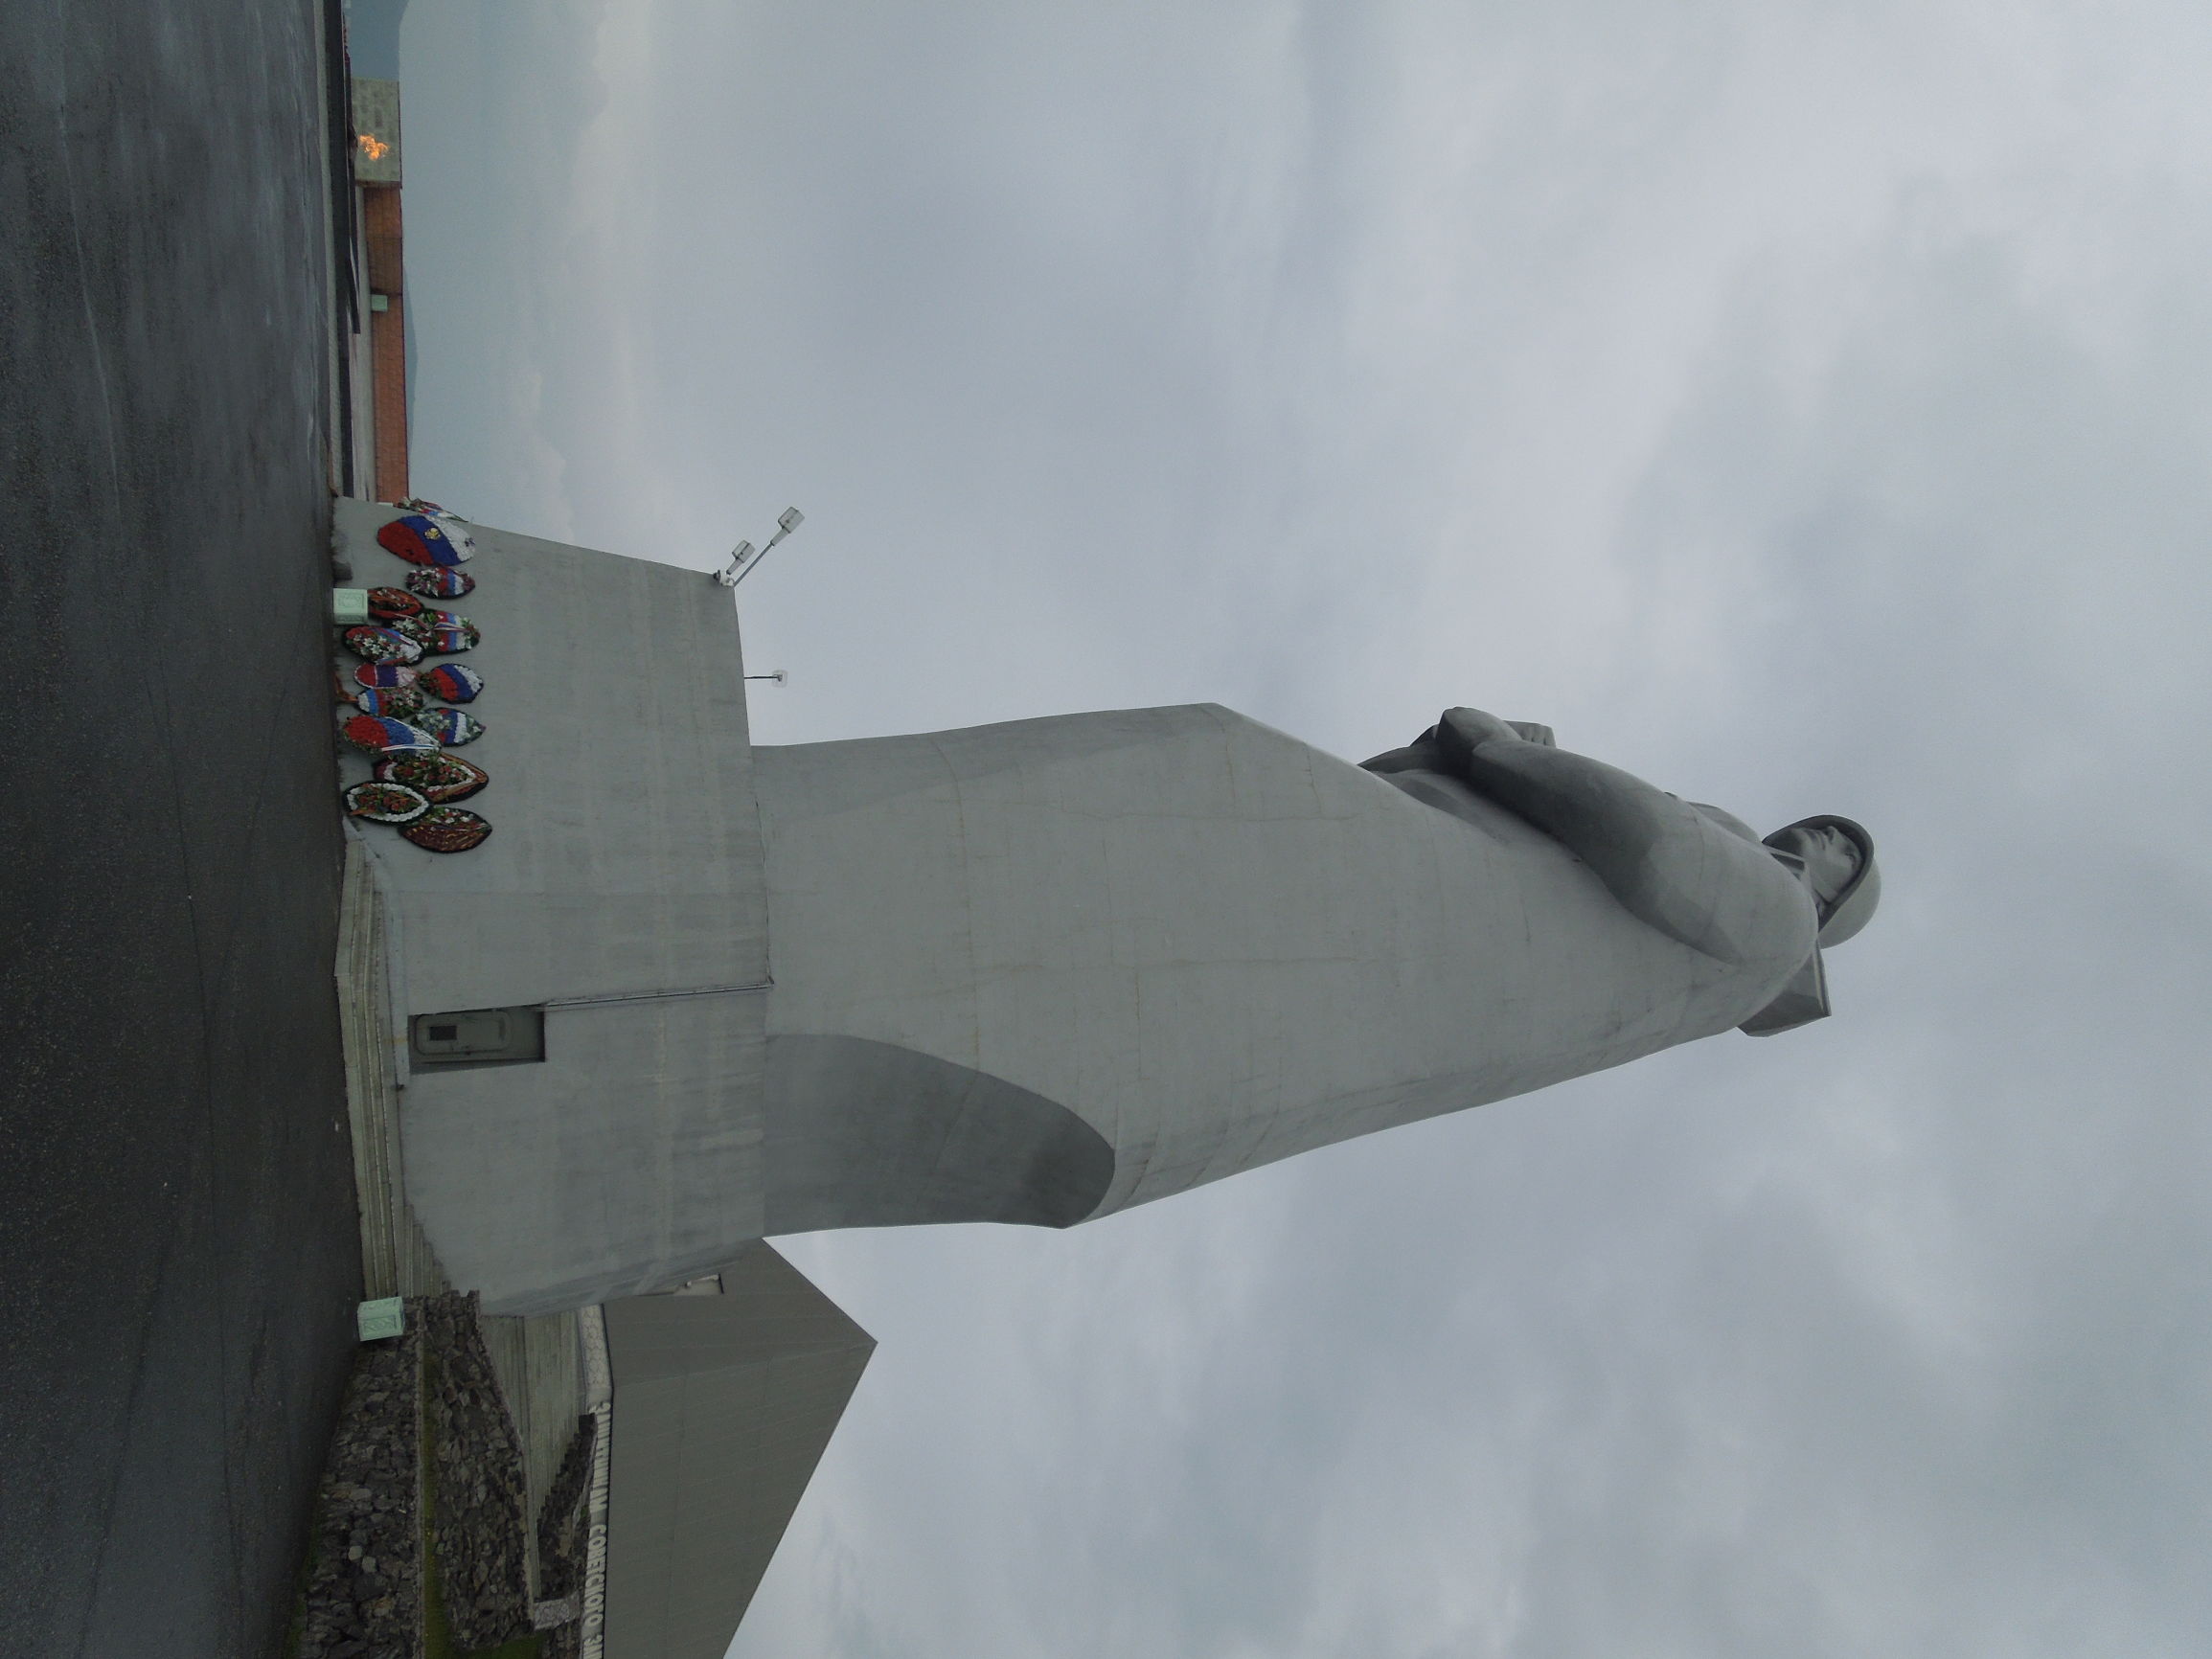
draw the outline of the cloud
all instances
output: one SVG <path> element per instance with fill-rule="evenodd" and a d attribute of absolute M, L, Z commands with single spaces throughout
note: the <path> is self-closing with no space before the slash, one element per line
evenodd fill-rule
<path fill-rule="evenodd" d="M 793 1240 L 790 1251 L 882 1344 L 734 1651 L 1204 1656 L 2195 1652 L 2206 1627 L 2204 1113 L 2206 576 L 2208 21 L 2187 8 L 2138 7 L 2126 26 L 2056 7 L 1230 5 L 1106 9 L 685 6 L 482 13 L 419 0 L 407 16 L 411 273 L 425 329 L 422 471 L 465 511 L 702 566 L 795 500 L 809 525 L 744 591 L 749 655 L 793 678 L 756 699 L 756 730 L 778 742 L 1211 696 L 1354 757 L 1402 741 L 1451 701 L 1554 722 L 1564 741 L 1767 825 L 1831 808 L 1874 828 L 1889 877 L 1883 916 L 1834 960 L 1837 1017 L 1770 1043 L 1724 1037 L 1534 1097 L 1332 1149 L 1063 1235 L 944 1228 Z"/>
<path fill-rule="evenodd" d="M 560 0 L 526 8 L 449 4 L 411 4 L 401 33 L 401 70 L 410 167 L 405 191 L 410 330 L 420 350 L 410 468 L 417 491 L 511 528 L 558 537 L 575 533 L 574 475 L 582 454 L 568 437 L 580 411 L 568 375 L 570 362 L 603 334 L 612 296 L 589 261 L 576 259 L 577 185 L 582 147 L 604 114 L 608 96 L 597 50 L 608 9 L 604 0 Z"/>

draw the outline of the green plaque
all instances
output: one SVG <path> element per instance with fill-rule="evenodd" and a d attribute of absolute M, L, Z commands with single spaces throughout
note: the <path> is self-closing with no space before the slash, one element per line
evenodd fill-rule
<path fill-rule="evenodd" d="M 360 1302 L 357 1307 L 357 1328 L 359 1340 L 363 1342 L 398 1337 L 404 1332 L 404 1307 L 402 1298 L 391 1297 Z"/>

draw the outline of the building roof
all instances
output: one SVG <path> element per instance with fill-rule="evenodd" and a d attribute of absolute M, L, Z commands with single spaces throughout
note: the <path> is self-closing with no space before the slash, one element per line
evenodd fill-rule
<path fill-rule="evenodd" d="M 610 1302 L 604 1310 L 613 1394 L 607 1530 L 604 1659 L 721 1659 L 873 1351 L 875 1340 L 765 1243 L 754 1243 L 720 1272 L 720 1295 L 663 1295 Z"/>

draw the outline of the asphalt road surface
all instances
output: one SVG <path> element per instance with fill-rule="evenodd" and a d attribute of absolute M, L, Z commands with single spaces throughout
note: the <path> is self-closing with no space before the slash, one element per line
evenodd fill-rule
<path fill-rule="evenodd" d="M 321 603 L 329 580 L 323 317 L 327 250 L 318 81 L 323 10 L 304 0 L 18 0 L 0 7 L 0 1655 L 261 1656 L 280 1649 L 311 1495 L 350 1354 L 358 1261 L 331 974 L 339 843 Z"/>

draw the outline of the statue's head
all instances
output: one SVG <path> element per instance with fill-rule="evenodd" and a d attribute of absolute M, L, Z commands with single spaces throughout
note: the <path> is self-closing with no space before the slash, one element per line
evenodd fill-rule
<path fill-rule="evenodd" d="M 1817 944 L 1824 949 L 1855 936 L 1865 924 L 1879 904 L 1881 882 L 1871 835 L 1853 819 L 1824 814 L 1802 819 L 1765 837 L 1763 842 L 1794 870 L 1815 900 L 1819 924 Z"/>
<path fill-rule="evenodd" d="M 1855 821 L 1836 815 L 1816 815 L 1788 826 L 1764 838 L 1764 845 L 1801 881 L 1815 903 L 1818 925 L 1815 948 L 1799 972 L 1767 1006 L 1738 1028 L 1750 1035 L 1771 1035 L 1826 1017 L 1830 1011 L 1822 950 L 1856 935 L 1871 917 L 1879 901 L 1880 882 L 1871 835 Z"/>

